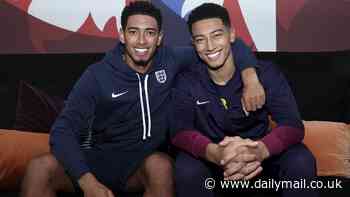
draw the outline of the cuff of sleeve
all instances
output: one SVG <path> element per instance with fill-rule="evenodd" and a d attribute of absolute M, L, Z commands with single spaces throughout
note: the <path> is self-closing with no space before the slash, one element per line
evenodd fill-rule
<path fill-rule="evenodd" d="M 210 139 L 199 132 L 195 130 L 189 130 L 185 131 L 182 131 L 176 134 L 176 135 L 172 140 L 172 144 L 177 147 L 185 151 L 186 151 L 192 155 L 197 158 L 205 156 L 207 144 L 212 143 Z"/>
<path fill-rule="evenodd" d="M 90 169 L 87 167 L 83 167 L 83 168 L 76 170 L 71 170 L 73 169 L 67 170 L 70 177 L 72 178 L 76 181 L 77 181 L 86 173 L 90 172 Z"/>
<path fill-rule="evenodd" d="M 194 146 L 194 153 L 196 157 L 200 157 L 204 158 L 206 154 L 206 149 L 209 143 L 211 143 L 211 140 L 205 136 L 201 135 L 197 135 L 199 136 L 196 136 Z"/>
<path fill-rule="evenodd" d="M 281 141 L 274 135 L 272 135 L 271 133 L 263 137 L 261 141 L 264 143 L 268 150 L 271 156 L 272 155 L 276 155 L 283 151 L 283 145 Z"/>

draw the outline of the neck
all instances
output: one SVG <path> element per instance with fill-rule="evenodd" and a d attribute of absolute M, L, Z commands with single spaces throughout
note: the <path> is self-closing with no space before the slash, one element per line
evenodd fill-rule
<path fill-rule="evenodd" d="M 223 86 L 226 85 L 229 80 L 232 79 L 233 76 L 235 71 L 235 66 L 233 58 L 231 53 L 227 59 L 224 63 L 224 64 L 220 69 L 216 70 L 214 70 L 208 69 L 209 75 L 215 84 Z"/>
<path fill-rule="evenodd" d="M 138 73 L 144 74 L 145 73 L 148 71 L 151 65 L 152 61 L 146 62 L 144 63 L 146 64 L 138 64 L 131 59 L 128 55 L 123 55 L 123 59 L 124 61 L 130 68 Z"/>

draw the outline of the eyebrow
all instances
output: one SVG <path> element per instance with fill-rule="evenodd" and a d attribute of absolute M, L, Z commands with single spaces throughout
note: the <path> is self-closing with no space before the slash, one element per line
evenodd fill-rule
<path fill-rule="evenodd" d="M 143 30 L 150 31 L 154 31 L 158 32 L 158 29 L 156 28 L 146 28 Z M 142 28 L 134 27 L 128 27 L 127 30 L 139 30 Z"/>
<path fill-rule="evenodd" d="M 217 29 L 213 31 L 208 34 L 212 34 L 220 32 L 224 32 L 224 30 L 222 29 Z M 202 34 L 197 34 L 199 35 L 194 35 L 193 38 L 201 37 L 205 36 Z"/>

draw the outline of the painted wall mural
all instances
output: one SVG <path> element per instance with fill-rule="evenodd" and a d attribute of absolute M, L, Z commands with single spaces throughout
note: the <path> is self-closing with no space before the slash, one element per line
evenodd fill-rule
<path fill-rule="evenodd" d="M 350 0 L 344 0 L 329 1 L 323 0 L 195 0 L 151 0 L 155 5 L 161 9 L 164 17 L 165 44 L 174 44 L 179 45 L 190 44 L 190 38 L 186 25 L 186 18 L 191 10 L 203 3 L 210 2 L 225 6 L 229 10 L 232 23 L 238 36 L 242 38 L 253 49 L 259 51 L 279 51 L 302 52 L 333 51 L 350 50 L 350 44 L 350 11 Z M 9 0 L 2 0 L 0 4 L 0 54 L 37 53 L 78 53 L 103 52 L 114 46 L 118 38 L 118 30 L 120 26 L 120 18 L 121 12 L 125 5 L 129 4 L 132 0 Z"/>

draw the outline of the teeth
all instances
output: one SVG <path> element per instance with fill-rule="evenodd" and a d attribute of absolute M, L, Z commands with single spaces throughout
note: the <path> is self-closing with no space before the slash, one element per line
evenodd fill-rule
<path fill-rule="evenodd" d="M 147 51 L 149 49 L 145 49 L 135 48 L 136 52 L 138 52 L 143 53 Z"/>
<path fill-rule="evenodd" d="M 214 58 L 219 55 L 220 52 L 215 52 L 217 53 L 209 54 L 208 55 L 209 58 Z"/>

